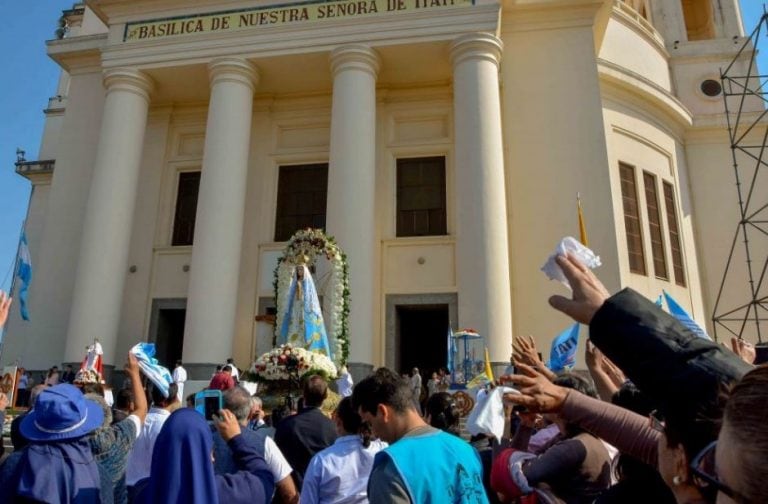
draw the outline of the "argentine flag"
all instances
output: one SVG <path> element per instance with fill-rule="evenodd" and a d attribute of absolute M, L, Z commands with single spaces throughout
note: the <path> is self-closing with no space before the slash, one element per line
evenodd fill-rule
<path fill-rule="evenodd" d="M 16 275 L 21 282 L 21 285 L 18 291 L 18 295 L 21 315 L 24 321 L 29 321 L 28 305 L 27 304 L 28 291 L 32 278 L 32 264 L 25 232 L 22 231 L 19 248 L 18 257 L 17 271 Z"/>
<path fill-rule="evenodd" d="M 575 364 L 575 359 L 578 343 L 580 329 L 580 325 L 577 323 L 560 333 L 552 342 L 549 362 L 547 363 L 547 367 L 554 372 L 560 372 L 564 370 L 572 368 Z"/>
<path fill-rule="evenodd" d="M 698 325 L 686 311 L 665 291 L 662 292 L 666 300 L 669 311 L 669 313 L 690 330 L 697 336 L 711 341 L 711 338 L 706 333 L 702 327 Z"/>

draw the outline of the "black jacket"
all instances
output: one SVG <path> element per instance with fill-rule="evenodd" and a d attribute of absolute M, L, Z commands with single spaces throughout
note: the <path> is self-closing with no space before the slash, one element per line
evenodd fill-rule
<path fill-rule="evenodd" d="M 640 390 L 651 398 L 665 415 L 674 416 L 692 426 L 704 415 L 719 415 L 721 405 L 715 405 L 726 387 L 736 382 L 753 367 L 742 360 L 735 354 L 712 341 L 698 337 L 672 316 L 638 293 L 628 288 L 609 298 L 596 313 L 590 324 L 590 339 L 607 357 L 613 361 Z"/>
<path fill-rule="evenodd" d="M 293 469 L 293 476 L 298 490 L 302 487 L 304 474 L 313 455 L 333 444 L 337 437 L 335 425 L 333 421 L 326 416 L 317 408 L 305 408 L 295 415 L 284 418 L 277 426 L 274 439 L 277 445 Z"/>

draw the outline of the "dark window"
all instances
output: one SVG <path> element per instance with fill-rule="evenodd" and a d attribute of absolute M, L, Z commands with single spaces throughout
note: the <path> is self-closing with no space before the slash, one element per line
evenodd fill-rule
<path fill-rule="evenodd" d="M 716 81 L 711 79 L 707 79 L 702 82 L 700 86 L 701 91 L 707 96 L 711 97 L 715 97 L 721 94 L 722 90 L 722 87 L 720 83 Z"/>
<path fill-rule="evenodd" d="M 635 179 L 635 171 L 633 166 L 622 163 L 619 164 L 624 215 L 630 271 L 634 273 L 645 275 L 646 273 L 643 244 L 639 212 Z"/>
<path fill-rule="evenodd" d="M 178 187 L 173 230 L 172 242 L 172 246 L 184 246 L 193 244 L 196 212 L 201 174 L 198 170 L 197 172 L 185 172 L 179 173 Z"/>
<path fill-rule="evenodd" d="M 661 219 L 658 195 L 656 181 L 656 176 L 644 171 L 643 175 L 650 234 L 651 242 L 651 248 L 653 260 L 655 276 L 659 278 L 668 279 L 665 251 L 663 236 L 661 225 Z"/>
<path fill-rule="evenodd" d="M 313 228 L 324 229 L 326 222 L 327 185 L 328 177 L 328 163 L 321 164 L 281 166 L 279 172 L 275 234 L 275 241 L 288 241 L 296 231 L 306 228 Z"/>
<path fill-rule="evenodd" d="M 430 157 L 428 158 L 397 159 L 397 226 L 396 233 L 398 237 L 416 236 L 447 235 L 446 212 L 446 198 L 445 157 Z"/>
<path fill-rule="evenodd" d="M 664 182 L 663 186 L 668 228 L 670 246 L 672 254 L 673 269 L 675 282 L 679 285 L 685 287 L 686 285 L 679 229 L 675 202 L 674 189 L 671 183 Z"/>

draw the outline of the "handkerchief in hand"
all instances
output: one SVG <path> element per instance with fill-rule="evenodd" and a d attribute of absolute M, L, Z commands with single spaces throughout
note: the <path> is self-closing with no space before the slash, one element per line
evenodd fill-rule
<path fill-rule="evenodd" d="M 557 246 L 555 252 L 547 260 L 541 269 L 547 276 L 551 280 L 557 280 L 564 284 L 568 289 L 572 289 L 562 270 L 555 260 L 558 255 L 568 255 L 577 259 L 588 268 L 593 269 L 601 265 L 600 258 L 592 250 L 585 246 L 576 239 L 570 236 L 562 239 Z"/>

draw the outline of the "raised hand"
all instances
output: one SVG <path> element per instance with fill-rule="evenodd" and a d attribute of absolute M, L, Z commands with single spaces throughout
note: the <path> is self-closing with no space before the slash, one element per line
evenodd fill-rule
<path fill-rule="evenodd" d="M 531 412 L 545 413 L 550 412 L 557 412 L 561 409 L 569 390 L 566 388 L 555 385 L 543 374 L 531 366 L 516 362 L 516 368 L 521 374 L 503 376 L 499 379 L 503 383 L 512 383 L 520 393 L 516 394 L 512 393 L 504 395 L 504 400 L 508 403 L 524 406 Z"/>
<path fill-rule="evenodd" d="M 572 299 L 557 295 L 550 297 L 549 302 L 552 307 L 568 315 L 576 321 L 585 324 L 589 324 L 593 316 L 610 295 L 605 287 L 589 268 L 584 265 L 577 259 L 569 255 L 560 255 L 555 259 L 569 282 L 573 292 Z"/>
<path fill-rule="evenodd" d="M 603 363 L 603 368 L 605 372 L 612 382 L 619 388 L 628 380 L 622 370 L 617 366 L 611 360 L 604 356 Z"/>
<path fill-rule="evenodd" d="M 740 356 L 743 360 L 749 364 L 753 364 L 756 358 L 756 350 L 753 344 L 745 340 L 735 337 L 731 337 L 731 347 L 734 352 L 735 353 Z"/>
<path fill-rule="evenodd" d="M 513 338 L 512 351 L 513 349 L 512 355 L 513 361 L 522 363 L 530 366 L 537 367 L 544 365 L 539 356 L 535 342 L 532 336 L 516 336 Z"/>
<path fill-rule="evenodd" d="M 543 374 L 551 381 L 556 377 L 555 373 L 549 370 L 539 356 L 534 338 L 530 335 L 526 337 L 517 336 L 513 338 L 512 352 L 512 359 L 515 364 L 520 363 L 533 367 Z"/>
<path fill-rule="evenodd" d="M 127 360 L 125 365 L 124 370 L 132 379 L 139 376 L 140 369 L 138 363 L 138 361 L 134 354 L 128 352 Z"/>
<path fill-rule="evenodd" d="M 605 401 L 610 402 L 612 397 L 621 387 L 626 380 L 621 370 L 617 367 L 588 339 L 586 343 L 585 359 L 588 369 L 593 379 L 599 396 Z"/>
<path fill-rule="evenodd" d="M 602 353 L 591 341 L 587 340 L 585 351 L 585 362 L 590 371 L 597 370 L 602 370 L 603 368 L 604 355 Z"/>
<path fill-rule="evenodd" d="M 6 322 L 9 314 L 10 307 L 12 302 L 12 298 L 7 294 L 4 291 L 0 290 L 0 328 L 2 328 Z"/>
<path fill-rule="evenodd" d="M 218 411 L 218 416 L 214 415 L 214 423 L 222 437 L 227 442 L 241 433 L 241 428 L 234 414 L 227 409 L 223 409 Z"/>
<path fill-rule="evenodd" d="M 526 412 L 515 412 L 516 416 L 520 419 L 522 425 L 526 427 L 531 429 L 536 428 L 542 424 L 543 418 L 540 414 L 536 413 Z"/>

